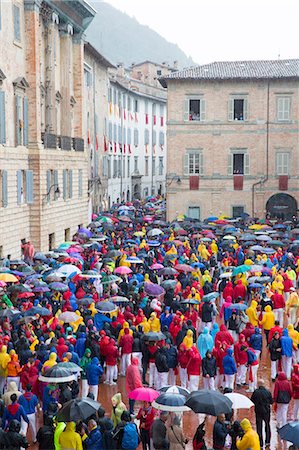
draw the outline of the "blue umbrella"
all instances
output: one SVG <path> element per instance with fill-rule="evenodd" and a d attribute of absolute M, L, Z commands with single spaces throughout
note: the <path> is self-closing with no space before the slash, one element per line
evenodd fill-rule
<path fill-rule="evenodd" d="M 268 254 L 273 254 L 277 251 L 275 249 L 268 247 L 267 247 L 263 249 L 263 253 Z"/>
<path fill-rule="evenodd" d="M 212 292 L 207 294 L 202 297 L 202 301 L 207 302 L 211 301 L 217 298 L 218 296 L 219 298 L 219 293 L 217 292 Z"/>
<path fill-rule="evenodd" d="M 260 288 L 264 287 L 259 283 L 255 282 L 250 284 L 249 283 L 249 288 L 254 289 Z"/>
<path fill-rule="evenodd" d="M 247 309 L 248 307 L 248 305 L 244 303 L 234 303 L 236 304 L 232 304 L 227 308 L 238 311 L 243 311 Z"/>
<path fill-rule="evenodd" d="M 219 219 L 217 218 L 219 217 L 213 216 L 211 216 L 207 218 L 206 221 L 212 222 Z"/>
<path fill-rule="evenodd" d="M 206 266 L 202 263 L 198 262 L 191 264 L 191 267 L 198 268 L 203 268 Z"/>
<path fill-rule="evenodd" d="M 157 247 L 161 245 L 162 244 L 158 241 L 151 240 L 153 241 L 147 241 L 147 244 L 152 247 Z"/>
<path fill-rule="evenodd" d="M 264 249 L 265 248 L 259 245 L 254 245 L 251 247 L 249 248 L 254 251 L 258 251 L 262 252 Z"/>
<path fill-rule="evenodd" d="M 275 229 L 283 229 L 287 227 L 283 224 L 277 224 L 272 227 Z"/>
<path fill-rule="evenodd" d="M 282 439 L 293 443 L 294 445 L 299 446 L 299 422 L 297 421 L 293 421 L 295 422 L 290 422 L 285 425 L 281 428 L 279 430 L 279 434 Z"/>

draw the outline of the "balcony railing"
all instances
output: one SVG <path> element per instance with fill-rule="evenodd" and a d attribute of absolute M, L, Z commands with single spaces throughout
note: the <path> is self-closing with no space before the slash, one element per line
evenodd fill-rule
<path fill-rule="evenodd" d="M 74 138 L 67 136 L 59 136 L 55 134 L 49 133 L 41 133 L 41 139 L 45 149 L 59 149 L 69 151 L 73 150 L 76 151 L 84 151 L 84 138 Z"/>

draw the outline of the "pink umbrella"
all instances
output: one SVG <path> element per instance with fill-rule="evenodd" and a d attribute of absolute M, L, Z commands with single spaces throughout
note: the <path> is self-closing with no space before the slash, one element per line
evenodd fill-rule
<path fill-rule="evenodd" d="M 153 264 L 152 264 L 150 268 L 153 270 L 158 270 L 163 268 L 165 267 L 161 264 L 159 263 L 155 263 Z"/>
<path fill-rule="evenodd" d="M 160 393 L 153 389 L 151 388 L 141 387 L 135 389 L 129 394 L 129 398 L 136 401 L 144 401 L 152 403 L 155 399 L 159 397 Z"/>
<path fill-rule="evenodd" d="M 129 267 L 125 266 L 119 266 L 121 267 L 117 267 L 114 271 L 114 273 L 122 275 L 127 274 L 131 274 L 132 272 L 132 271 Z"/>
<path fill-rule="evenodd" d="M 174 270 L 185 272 L 192 272 L 194 269 L 190 266 L 186 264 L 177 264 L 174 268 L 176 269 Z"/>
<path fill-rule="evenodd" d="M 5 282 L 1 280 L 0 281 L 0 287 L 5 287 L 7 285 L 6 282 Z"/>

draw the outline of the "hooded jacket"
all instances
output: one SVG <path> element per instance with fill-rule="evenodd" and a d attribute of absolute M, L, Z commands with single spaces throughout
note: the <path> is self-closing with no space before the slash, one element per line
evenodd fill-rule
<path fill-rule="evenodd" d="M 241 440 L 237 441 L 237 446 L 238 450 L 260 450 L 260 444 L 259 437 L 256 431 L 253 430 L 251 424 L 248 419 L 243 419 L 240 424 L 245 434 L 243 436 Z"/>
<path fill-rule="evenodd" d="M 157 317 L 155 312 L 152 312 L 148 321 L 148 322 L 150 326 L 150 331 L 153 332 L 159 332 L 160 330 L 160 321 Z"/>
<path fill-rule="evenodd" d="M 26 391 L 24 394 L 19 397 L 19 404 L 23 407 L 26 414 L 32 414 L 36 412 L 36 408 L 38 404 L 38 400 L 36 395 L 31 392 Z"/>
<path fill-rule="evenodd" d="M 59 338 L 58 340 L 58 344 L 56 348 L 57 354 L 60 360 L 62 360 L 63 356 L 63 354 L 67 352 L 69 349 L 69 348 L 65 343 L 64 339 L 63 338 Z"/>
<path fill-rule="evenodd" d="M 208 375 L 211 377 L 215 377 L 216 376 L 217 366 L 216 359 L 214 356 L 208 357 L 207 354 L 206 355 L 202 360 L 202 373 L 203 377 L 207 377 L 205 376 Z"/>
<path fill-rule="evenodd" d="M 102 367 L 99 362 L 99 358 L 96 357 L 92 358 L 91 362 L 86 368 L 86 373 L 88 384 L 92 386 L 100 384 L 99 383 L 99 378 L 103 375 L 103 371 Z"/>
<path fill-rule="evenodd" d="M 232 314 L 232 308 L 231 310 L 232 300 L 232 296 L 228 295 L 226 298 L 226 299 L 221 308 L 220 313 L 220 318 L 224 317 L 224 321 L 227 322 L 230 318 Z"/>
<path fill-rule="evenodd" d="M 43 365 L 42 372 L 45 373 L 45 371 L 49 369 L 55 365 L 57 364 L 57 354 L 53 352 L 51 352 L 49 356 L 49 358 Z"/>
<path fill-rule="evenodd" d="M 1 349 L 0 356 L 0 377 L 6 377 L 8 369 L 7 368 L 9 363 L 11 359 L 8 353 L 7 352 L 7 346 L 3 345 Z"/>
<path fill-rule="evenodd" d="M 228 347 L 226 356 L 224 356 L 222 363 L 224 371 L 224 374 L 228 375 L 232 375 L 236 373 L 237 373 L 237 369 L 234 357 L 233 356 L 233 351 L 230 347 L 229 349 Z"/>
<path fill-rule="evenodd" d="M 294 350 L 297 350 L 299 345 L 299 332 L 296 330 L 295 330 L 293 325 L 292 324 L 288 324 L 288 333 L 291 338 L 293 342 L 293 346 Z"/>
<path fill-rule="evenodd" d="M 65 430 L 60 434 L 59 439 L 59 443 L 61 447 L 61 450 L 83 450 L 82 442 L 80 434 L 75 431 L 75 423 L 73 422 L 68 422 L 66 425 Z"/>
<path fill-rule="evenodd" d="M 170 344 L 170 346 L 166 351 L 166 355 L 168 367 L 171 369 L 175 369 L 177 367 L 178 363 L 178 354 L 177 349 L 174 345 Z"/>
<path fill-rule="evenodd" d="M 126 405 L 122 402 L 122 398 L 121 393 L 117 393 L 111 398 L 112 404 L 112 411 L 111 418 L 113 422 L 115 428 L 117 424 L 121 422 L 121 416 L 123 412 L 127 410 Z"/>
<path fill-rule="evenodd" d="M 16 401 L 16 402 L 12 403 L 5 408 L 1 426 L 4 430 L 7 427 L 12 420 L 16 420 L 20 422 L 21 422 L 21 418 L 28 424 L 29 424 L 29 420 L 22 406 Z"/>
<path fill-rule="evenodd" d="M 10 377 L 18 377 L 21 371 L 20 362 L 19 364 L 18 356 L 15 351 L 16 350 L 11 350 L 10 355 L 11 359 L 8 363 L 7 368 L 7 376 Z"/>
<path fill-rule="evenodd" d="M 125 322 L 124 321 L 123 326 L 119 333 L 118 338 L 118 342 L 119 344 L 122 337 L 125 333 L 125 330 L 126 328 L 129 329 L 129 334 L 133 335 L 133 331 L 129 328 L 129 326 L 128 322 Z"/>
<path fill-rule="evenodd" d="M 167 361 L 167 351 L 166 347 L 160 347 L 155 354 L 155 363 L 158 373 L 170 372 L 169 371 L 169 369 Z"/>
<path fill-rule="evenodd" d="M 102 450 L 103 448 L 103 443 L 102 434 L 99 428 L 100 427 L 94 427 L 90 432 L 88 436 L 86 435 L 83 436 L 82 439 L 84 443 L 86 450 Z"/>
<path fill-rule="evenodd" d="M 128 395 L 134 389 L 142 387 L 142 382 L 140 372 L 138 366 L 139 361 L 138 358 L 132 358 L 132 360 L 131 364 L 127 367 L 126 376 L 126 389 Z"/>
<path fill-rule="evenodd" d="M 82 379 L 86 379 L 87 378 L 86 374 L 86 370 L 87 366 L 91 363 L 91 350 L 88 348 L 86 348 L 83 356 L 80 361 L 80 366 L 82 369 L 81 375 Z"/>
<path fill-rule="evenodd" d="M 187 348 L 183 342 L 179 347 L 178 354 L 178 362 L 180 366 L 182 369 L 186 369 L 189 359 L 189 353 L 187 350 Z"/>
<path fill-rule="evenodd" d="M 270 356 L 271 361 L 276 361 L 281 359 L 281 339 L 276 339 L 273 335 L 273 337 L 270 342 L 269 346 Z"/>
<path fill-rule="evenodd" d="M 234 340 L 232 336 L 228 331 L 225 325 L 223 324 L 221 325 L 220 326 L 220 331 L 216 334 L 215 339 L 215 346 L 217 346 L 223 342 L 225 342 L 229 345 L 233 345 L 234 344 Z"/>
<path fill-rule="evenodd" d="M 248 317 L 251 324 L 255 327 L 257 327 L 259 322 L 258 320 L 257 311 L 257 307 L 258 303 L 254 300 L 253 299 L 249 308 L 247 308 L 246 313 Z"/>
<path fill-rule="evenodd" d="M 256 327 L 255 328 L 254 334 L 251 335 L 249 340 L 251 347 L 255 350 L 262 351 L 262 336 L 260 328 Z"/>
<path fill-rule="evenodd" d="M 240 278 L 237 282 L 236 287 L 235 285 L 234 290 L 233 297 L 235 301 L 238 297 L 241 297 L 243 301 L 245 299 L 246 293 L 247 292 L 246 288 L 243 284 L 241 279 Z"/>
<path fill-rule="evenodd" d="M 118 354 L 118 349 L 116 345 L 116 341 L 114 339 L 110 339 L 110 341 L 107 347 L 106 364 L 108 366 L 114 366 L 117 364 L 117 360 L 119 353 Z"/>
<path fill-rule="evenodd" d="M 192 330 L 187 330 L 187 333 L 183 340 L 183 344 L 185 345 L 187 349 L 190 349 L 193 345 L 193 334 Z"/>
<path fill-rule="evenodd" d="M 270 305 L 267 305 L 265 308 L 265 312 L 261 322 L 262 325 L 264 330 L 268 331 L 275 326 L 275 316 L 272 310 Z"/>
<path fill-rule="evenodd" d="M 7 406 L 12 403 L 11 402 L 10 397 L 12 394 L 16 394 L 18 399 L 22 394 L 19 390 L 18 392 L 18 390 L 16 382 L 13 381 L 9 383 L 8 390 L 4 393 L 3 398 L 4 404 Z"/>
<path fill-rule="evenodd" d="M 121 338 L 119 342 L 119 345 L 121 349 L 121 353 L 122 355 L 127 354 L 131 354 L 132 352 L 132 348 L 134 339 L 128 328 L 125 328 L 124 330 L 124 334 Z"/>
<path fill-rule="evenodd" d="M 191 376 L 199 376 L 202 362 L 202 360 L 199 352 L 195 346 L 194 346 L 188 351 L 189 355 L 189 361 L 187 367 L 187 371 L 188 377 Z"/>
<path fill-rule="evenodd" d="M 81 358 L 83 357 L 86 345 L 86 333 L 82 332 L 83 333 L 79 333 L 79 336 L 76 342 L 75 347 L 75 351 L 78 355 L 80 359 Z"/>
<path fill-rule="evenodd" d="M 286 377 L 285 373 L 283 372 L 279 372 L 278 377 L 275 383 L 274 388 L 273 400 L 277 403 L 289 404 L 291 400 L 292 396 L 292 389 L 290 384 Z"/>
<path fill-rule="evenodd" d="M 207 327 L 206 326 L 203 330 L 203 331 L 199 336 L 197 341 L 197 345 L 201 358 L 204 358 L 206 355 L 207 350 L 212 351 L 214 344 L 213 338 L 212 337 L 209 333 L 209 331 Z"/>
<path fill-rule="evenodd" d="M 292 375 L 291 379 L 293 394 L 293 398 L 298 400 L 299 398 L 299 364 L 294 364 L 293 369 L 294 369 Z"/>
<path fill-rule="evenodd" d="M 291 337 L 289 337 L 288 330 L 289 329 L 284 329 L 283 332 L 283 334 L 280 340 L 281 342 L 281 348 L 282 348 L 281 352 L 282 356 L 291 357 L 292 357 L 293 351 L 293 342 Z"/>
<path fill-rule="evenodd" d="M 248 357 L 246 351 L 242 350 L 241 349 L 242 346 L 244 346 L 248 347 L 248 344 L 246 343 L 245 336 L 241 333 L 239 336 L 239 340 L 234 346 L 234 354 L 236 363 L 242 365 L 246 364 L 248 361 Z"/>

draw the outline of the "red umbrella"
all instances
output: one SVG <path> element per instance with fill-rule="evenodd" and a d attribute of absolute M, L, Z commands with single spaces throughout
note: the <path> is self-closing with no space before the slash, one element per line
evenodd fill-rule
<path fill-rule="evenodd" d="M 131 274 L 132 272 L 132 271 L 129 267 L 125 266 L 119 266 L 121 267 L 117 267 L 114 271 L 114 273 L 123 275 L 124 274 Z"/>
<path fill-rule="evenodd" d="M 129 397 L 131 399 L 137 401 L 144 401 L 152 403 L 155 399 L 159 397 L 160 393 L 153 389 L 144 387 L 139 387 L 141 388 L 137 388 L 130 392 Z"/>
<path fill-rule="evenodd" d="M 132 222 L 131 218 L 127 216 L 121 216 L 123 217 L 119 217 L 119 221 L 124 222 Z"/>
<path fill-rule="evenodd" d="M 23 292 L 19 294 L 18 293 L 18 298 L 22 299 L 23 298 L 27 298 L 34 297 L 35 294 L 32 292 Z"/>
<path fill-rule="evenodd" d="M 175 233 L 177 235 L 186 236 L 188 235 L 187 231 L 183 229 L 178 229 L 180 230 L 176 230 Z"/>
<path fill-rule="evenodd" d="M 194 269 L 190 266 L 186 264 L 177 264 L 174 268 L 179 271 L 186 272 L 193 272 Z"/>

